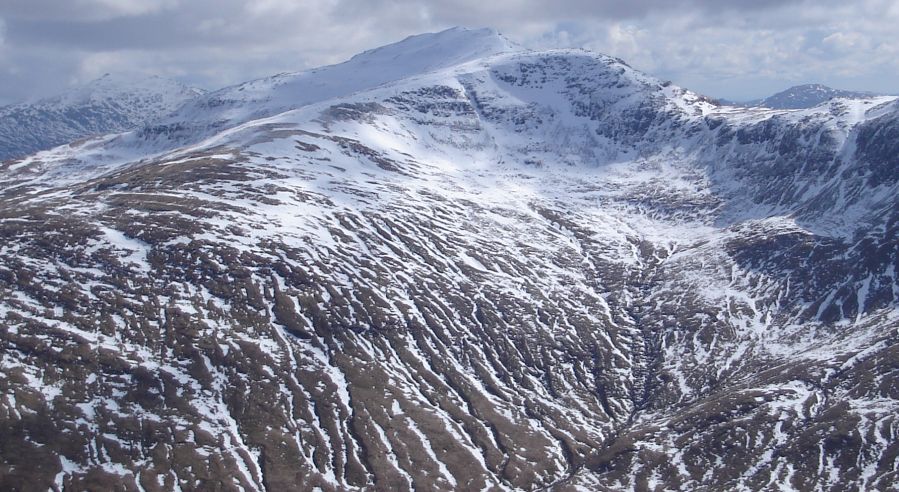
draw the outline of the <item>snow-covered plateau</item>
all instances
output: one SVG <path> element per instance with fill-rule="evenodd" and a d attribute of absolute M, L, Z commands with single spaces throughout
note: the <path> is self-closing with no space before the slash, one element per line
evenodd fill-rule
<path fill-rule="evenodd" d="M 899 103 L 895 97 L 836 98 L 809 109 L 783 110 L 724 106 L 635 70 L 621 60 L 582 50 L 525 51 L 492 30 L 455 29 L 415 37 L 358 55 L 343 64 L 258 80 L 194 97 L 169 115 L 129 132 L 91 138 L 2 163 L 0 178 L 0 489 L 244 490 L 896 490 L 899 474 Z"/>

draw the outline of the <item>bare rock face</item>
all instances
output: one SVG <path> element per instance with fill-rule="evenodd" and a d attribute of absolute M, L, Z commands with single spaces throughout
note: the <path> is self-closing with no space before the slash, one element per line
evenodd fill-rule
<path fill-rule="evenodd" d="M 474 31 L 468 52 L 446 51 L 432 37 L 416 37 L 377 53 L 419 71 L 355 91 L 288 106 L 284 83 L 273 98 L 264 97 L 270 80 L 254 83 L 251 101 L 228 98 L 241 112 L 210 137 L 209 112 L 133 134 L 92 141 L 5 164 L 0 177 L 0 489 L 233 490 L 702 490 L 788 488 L 803 490 L 888 490 L 898 481 L 899 321 L 899 212 L 894 134 L 899 111 L 891 97 L 841 102 L 801 111 L 718 108 L 703 98 L 635 71 L 619 60 L 582 51 L 517 52 L 491 32 Z M 365 77 L 366 56 L 339 70 Z"/>

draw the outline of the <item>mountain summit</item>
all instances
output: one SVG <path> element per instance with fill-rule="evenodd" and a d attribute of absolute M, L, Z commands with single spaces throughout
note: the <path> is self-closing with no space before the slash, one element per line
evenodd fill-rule
<path fill-rule="evenodd" d="M 443 68 L 486 57 L 521 50 L 517 46 L 492 28 L 471 29 L 462 27 L 455 27 L 444 31 L 411 36 L 399 42 L 364 52 L 354 56 L 346 63 L 360 66 L 368 64 L 381 64 L 384 69 L 395 70 L 401 69 L 409 73 L 426 71 Z"/>
<path fill-rule="evenodd" d="M 836 89 L 820 84 L 806 84 L 794 86 L 764 99 L 747 103 L 751 106 L 759 106 L 777 109 L 797 109 L 810 108 L 836 98 L 861 99 L 876 97 L 877 93 L 850 91 Z"/>
<path fill-rule="evenodd" d="M 210 93 L 185 106 L 167 121 L 178 128 L 176 132 L 188 138 L 201 134 L 211 134 L 238 123 L 273 115 L 319 102 L 348 95 L 412 77 L 518 50 L 494 29 L 470 29 L 457 27 L 440 32 L 411 36 L 399 42 L 361 53 L 342 63 L 301 72 L 281 74 L 240 84 Z M 180 126 L 186 122 L 190 128 L 185 131 Z M 171 134 L 171 129 L 159 129 L 167 134 Z"/>
<path fill-rule="evenodd" d="M 0 165 L 0 488 L 167 490 L 766 490 L 776 485 L 795 490 L 887 490 L 897 482 L 899 395 L 899 103 L 896 98 L 838 99 L 802 110 L 727 107 L 633 69 L 617 58 L 581 50 L 526 51 L 513 48 L 492 30 L 453 30 L 409 38 L 326 68 L 256 80 L 199 97 L 174 114 L 138 130 L 82 141 Z"/>

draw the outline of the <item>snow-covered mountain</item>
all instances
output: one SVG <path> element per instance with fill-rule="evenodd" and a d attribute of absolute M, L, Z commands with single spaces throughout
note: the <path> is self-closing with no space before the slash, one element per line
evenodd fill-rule
<path fill-rule="evenodd" d="M 856 99 L 866 99 L 879 96 L 870 92 L 851 91 L 836 89 L 820 84 L 805 84 L 791 87 L 783 91 L 763 99 L 747 102 L 744 106 L 758 106 L 776 109 L 803 109 L 810 108 L 837 98 Z"/>
<path fill-rule="evenodd" d="M 412 36 L 402 42 L 364 52 L 343 63 L 302 72 L 281 74 L 212 92 L 186 105 L 170 117 L 144 132 L 142 138 L 159 134 L 179 145 L 255 119 L 271 116 L 311 104 L 341 97 L 426 73 L 463 64 L 494 55 L 515 51 L 517 47 L 492 29 L 475 30 L 455 28 L 434 34 Z"/>
<path fill-rule="evenodd" d="M 86 137 L 120 132 L 134 129 L 171 113 L 187 102 L 205 93 L 205 91 L 156 76 L 142 77 L 107 74 L 96 80 L 56 96 L 35 101 L 0 107 L 0 160 L 20 157 Z"/>
<path fill-rule="evenodd" d="M 896 98 L 840 99 L 802 111 L 727 107 L 634 70 L 621 60 L 580 50 L 522 51 L 491 30 L 454 30 L 415 37 L 318 70 L 255 81 L 204 96 L 167 119 L 144 129 L 81 142 L 4 164 L 0 174 L 0 339 L 2 343 L 0 429 L 5 487 L 65 488 L 307 490 L 561 490 L 888 489 L 896 483 L 899 448 L 899 281 L 899 103 Z"/>

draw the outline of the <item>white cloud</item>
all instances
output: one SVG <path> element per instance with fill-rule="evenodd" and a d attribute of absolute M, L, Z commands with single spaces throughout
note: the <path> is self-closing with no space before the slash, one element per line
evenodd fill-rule
<path fill-rule="evenodd" d="M 256 0 L 246 4 L 245 8 L 248 13 L 254 16 L 281 15 L 292 15 L 301 9 L 305 11 L 308 6 L 301 2 L 278 0 Z M 318 9 L 322 9 L 325 5 L 333 6 L 334 1 L 323 1 L 317 5 Z"/>
<path fill-rule="evenodd" d="M 870 43 L 866 37 L 860 33 L 856 32 L 836 32 L 822 39 L 823 44 L 834 49 L 836 51 L 842 53 L 849 53 L 861 49 L 869 49 Z"/>

